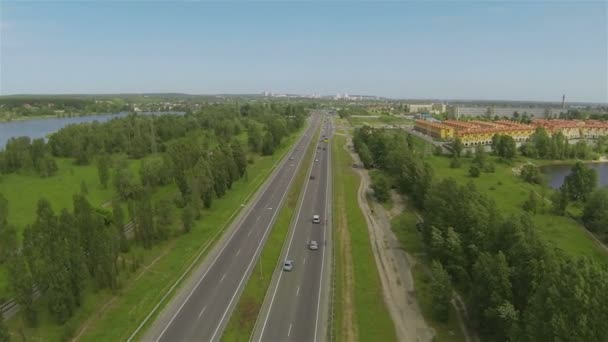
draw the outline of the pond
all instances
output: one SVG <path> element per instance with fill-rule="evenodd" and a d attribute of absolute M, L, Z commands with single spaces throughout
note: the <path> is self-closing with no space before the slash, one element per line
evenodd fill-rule
<path fill-rule="evenodd" d="M 84 123 L 93 121 L 104 122 L 114 118 L 126 117 L 129 113 L 117 113 L 113 114 L 105 114 L 77 117 L 55 118 L 50 118 L 27 120 L 22 121 L 0 122 L 0 150 L 3 150 L 6 143 L 10 138 L 23 136 L 27 136 L 33 139 L 40 138 L 44 138 L 53 133 L 70 124 Z M 184 113 L 175 112 L 149 113 L 140 113 L 140 115 L 150 115 L 173 114 L 179 115 Z"/>
<path fill-rule="evenodd" d="M 547 180 L 550 187 L 556 189 L 560 187 L 563 183 L 566 176 L 570 173 L 573 164 L 555 164 L 553 165 L 549 165 L 541 166 L 540 169 L 544 175 Z M 608 186 L 608 162 L 602 162 L 600 163 L 586 163 L 590 168 L 595 169 L 598 175 L 598 186 Z"/>

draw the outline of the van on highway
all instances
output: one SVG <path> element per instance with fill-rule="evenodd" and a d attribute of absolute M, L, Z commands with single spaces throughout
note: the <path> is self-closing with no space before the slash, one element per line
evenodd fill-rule
<path fill-rule="evenodd" d="M 320 216 L 318 215 L 313 215 L 313 217 L 312 222 L 316 224 L 319 224 L 320 222 Z"/>

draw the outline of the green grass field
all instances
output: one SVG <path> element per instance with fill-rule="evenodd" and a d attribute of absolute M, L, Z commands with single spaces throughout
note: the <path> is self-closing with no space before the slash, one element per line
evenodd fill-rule
<path fill-rule="evenodd" d="M 20 341 L 21 330 L 28 340 L 60 341 L 73 333 L 77 333 L 86 324 L 86 329 L 79 340 L 88 341 L 111 341 L 126 340 L 178 278 L 188 267 L 207 244 L 212 245 L 211 237 L 228 225 L 233 215 L 249 197 L 263 182 L 279 160 L 300 134 L 294 134 L 282 144 L 273 156 L 256 157 L 254 163 L 248 166 L 249 177 L 235 182 L 230 190 L 223 198 L 215 200 L 211 209 L 203 211 L 202 217 L 189 234 L 182 235 L 146 250 L 136 248 L 130 253 L 130 257 L 137 258 L 144 267 L 133 273 L 123 271 L 122 280 L 123 287 L 115 295 L 107 291 L 94 292 L 89 290 L 84 299 L 84 304 L 65 325 L 59 326 L 51 321 L 42 301 L 36 303 L 40 313 L 40 325 L 36 328 L 24 328 L 19 314 L 7 322 L 16 341 Z M 154 196 L 171 196 L 177 192 L 176 187 L 161 188 Z M 175 226 L 179 220 L 176 216 Z"/>
<path fill-rule="evenodd" d="M 351 169 L 352 159 L 343 148 L 346 141 L 344 136 L 335 136 L 333 143 L 334 196 L 339 198 L 334 203 L 344 202 L 347 226 L 350 233 L 354 273 L 354 308 L 356 315 L 356 323 L 358 331 L 358 337 L 360 341 L 395 341 L 396 337 L 393 322 L 384 303 L 381 284 L 371 246 L 366 222 L 358 206 L 357 193 L 361 178 Z M 340 292 L 334 297 L 335 313 L 338 316 L 343 312 L 344 294 Z M 341 332 L 334 330 L 338 342 L 344 339 Z M 335 317 L 334 326 L 339 327 L 343 317 Z M 334 216 L 338 216 L 339 207 L 334 209 Z M 344 242 L 338 242 L 337 247 L 342 248 Z M 338 288 L 342 281 L 336 286 Z"/>
<path fill-rule="evenodd" d="M 496 157 L 488 156 L 488 160 L 492 161 L 496 167 L 496 173 L 482 173 L 479 178 L 472 178 L 467 175 L 471 160 L 466 158 L 462 158 L 462 166 L 456 170 L 449 167 L 449 157 L 431 156 L 427 160 L 433 167 L 436 178 L 440 179 L 450 177 L 463 184 L 472 180 L 477 188 L 494 200 L 503 214 L 508 215 L 519 215 L 523 212 L 522 205 L 532 190 L 539 194 L 545 194 L 546 198 L 550 198 L 551 190 L 544 186 L 526 183 L 513 173 L 512 166 L 499 162 Z M 571 218 L 553 215 L 549 210 L 534 215 L 534 219 L 540 236 L 557 247 L 574 256 L 587 256 L 608 264 L 607 254 L 593 241 L 587 236 L 580 224 Z M 546 203 L 548 209 L 551 204 Z"/>
<path fill-rule="evenodd" d="M 35 219 L 38 200 L 43 197 L 49 200 L 56 213 L 65 208 L 72 210 L 73 195 L 79 193 L 81 181 L 85 181 L 88 191 L 87 197 L 91 204 L 97 206 L 112 198 L 115 193 L 111 186 L 104 190 L 99 183 L 96 165 L 79 166 L 74 164 L 72 159 L 56 159 L 58 171 L 56 175 L 47 178 L 43 178 L 35 174 L 10 174 L 0 176 L 0 191 L 9 203 L 9 222 L 17 227 L 17 238 L 20 242 L 22 238 L 22 232 L 26 225 L 33 223 Z M 5 266 L 0 266 L 0 299 L 10 297 L 6 270 Z M 129 167 L 138 178 L 139 161 L 129 160 Z"/>
<path fill-rule="evenodd" d="M 318 131 L 308 148 L 304 159 L 298 172 L 284 204 L 274 224 L 262 251 L 259 262 L 257 263 L 233 313 L 222 337 L 222 341 L 248 341 L 255 327 L 255 323 L 279 260 L 281 252 L 301 194 L 315 151 L 315 142 L 319 140 L 320 131 Z"/>
<path fill-rule="evenodd" d="M 432 165 L 437 179 L 451 177 L 461 184 L 473 181 L 478 190 L 494 200 L 504 215 L 520 215 L 522 211 L 522 205 L 529 195 L 530 191 L 534 191 L 538 194 L 550 199 L 551 191 L 546 185 L 533 185 L 526 182 L 513 173 L 513 166 L 531 161 L 538 165 L 552 163 L 547 161 L 542 161 L 519 158 L 511 166 L 500 162 L 497 157 L 488 155 L 488 160 L 495 164 L 495 173 L 482 173 L 479 178 L 472 178 L 467 174 L 472 159 L 462 158 L 462 166 L 456 170 L 449 167 L 450 159 L 445 156 L 433 156 L 429 155 L 426 160 Z M 605 252 L 592 240 L 588 237 L 579 223 L 571 218 L 553 215 L 550 210 L 546 210 L 535 215 L 534 219 L 540 236 L 556 247 L 574 256 L 586 256 L 600 261 L 608 264 L 608 258 Z M 423 139 L 413 136 L 415 148 L 420 151 L 424 151 L 426 143 Z M 569 208 L 570 211 L 576 212 L 576 208 Z M 550 203 L 546 202 L 547 209 L 550 207 Z"/>
<path fill-rule="evenodd" d="M 415 290 L 415 295 L 425 320 L 430 326 L 434 328 L 436 333 L 434 341 L 439 342 L 458 341 L 458 342 L 466 340 L 458 323 L 457 314 L 456 310 L 452 307 L 450 308 L 449 319 L 447 322 L 443 323 L 433 320 L 432 315 L 430 281 L 428 266 L 424 257 L 417 257 L 417 262 L 411 270 L 414 282 Z M 392 229 L 399 240 L 402 247 L 408 254 L 419 256 L 424 253 L 424 247 L 422 239 L 416 228 L 417 217 L 413 211 L 407 209 L 401 215 L 394 218 L 391 223 Z"/>

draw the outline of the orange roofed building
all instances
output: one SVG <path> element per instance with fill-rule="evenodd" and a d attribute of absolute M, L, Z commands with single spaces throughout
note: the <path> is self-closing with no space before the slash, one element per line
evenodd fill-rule
<path fill-rule="evenodd" d="M 492 144 L 492 137 L 497 134 L 508 135 L 512 137 L 517 142 L 523 142 L 528 140 L 538 127 L 543 127 L 550 136 L 560 131 L 567 139 L 577 139 L 581 138 L 592 139 L 602 136 L 608 135 L 608 122 L 595 120 L 570 120 L 554 119 L 552 120 L 541 119 L 533 120 L 530 125 L 507 120 L 487 121 L 479 121 L 475 120 L 467 121 L 463 121 L 449 120 L 441 122 L 432 122 L 418 119 L 415 123 L 416 130 L 439 139 L 451 139 L 458 137 L 465 146 L 488 145 Z"/>

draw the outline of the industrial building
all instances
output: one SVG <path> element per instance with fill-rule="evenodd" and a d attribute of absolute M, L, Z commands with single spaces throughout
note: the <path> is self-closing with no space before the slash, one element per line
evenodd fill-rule
<path fill-rule="evenodd" d="M 486 117 L 493 118 L 494 116 L 512 118 L 516 112 L 520 115 L 526 114 L 533 119 L 548 118 L 555 118 L 559 116 L 559 114 L 568 112 L 565 108 L 534 107 L 498 106 L 471 106 L 453 105 L 447 107 L 448 117 L 455 120 L 465 117 Z"/>

